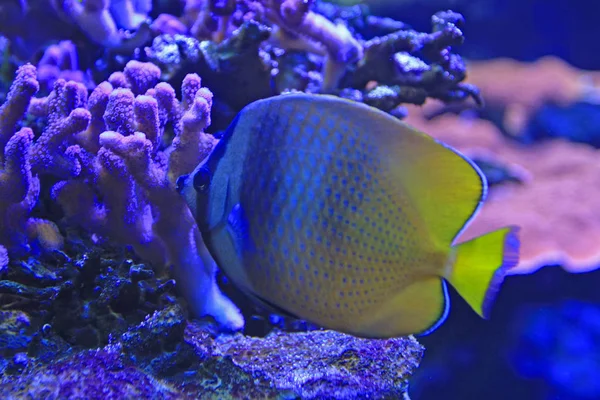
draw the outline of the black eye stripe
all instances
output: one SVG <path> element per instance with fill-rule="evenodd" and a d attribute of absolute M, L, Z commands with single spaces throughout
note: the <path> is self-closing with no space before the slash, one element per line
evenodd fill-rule
<path fill-rule="evenodd" d="M 186 184 L 189 177 L 189 175 L 182 175 L 177 178 L 176 185 L 176 191 L 181 194 L 184 189 Z"/>
<path fill-rule="evenodd" d="M 211 179 L 211 174 L 207 167 L 203 167 L 197 171 L 193 178 L 193 185 L 196 191 L 200 193 L 206 193 L 210 187 Z"/>

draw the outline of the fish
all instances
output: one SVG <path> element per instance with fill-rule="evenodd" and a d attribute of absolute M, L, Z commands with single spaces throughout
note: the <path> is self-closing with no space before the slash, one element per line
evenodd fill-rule
<path fill-rule="evenodd" d="M 324 94 L 289 93 L 258 100 L 246 106 L 238 113 L 208 157 L 191 174 L 180 177 L 176 185 L 195 216 L 204 240 L 219 267 L 234 284 L 260 304 L 325 328 L 365 338 L 387 338 L 413 334 L 426 335 L 437 329 L 447 317 L 449 310 L 448 282 L 478 315 L 488 319 L 493 301 L 508 270 L 519 262 L 519 226 L 510 225 L 465 242 L 457 243 L 457 238 L 481 207 L 487 194 L 487 180 L 474 163 L 457 151 L 382 111 L 362 103 Z"/>

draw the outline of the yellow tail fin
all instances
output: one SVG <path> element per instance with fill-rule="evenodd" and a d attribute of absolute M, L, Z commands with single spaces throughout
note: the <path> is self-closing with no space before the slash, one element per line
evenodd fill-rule
<path fill-rule="evenodd" d="M 457 245 L 455 249 L 456 253 L 456 258 L 447 278 L 450 283 L 475 311 L 484 318 L 488 318 L 492 304 L 507 271 L 519 262 L 519 241 L 518 234 L 519 228 L 515 226 L 509 226 Z"/>

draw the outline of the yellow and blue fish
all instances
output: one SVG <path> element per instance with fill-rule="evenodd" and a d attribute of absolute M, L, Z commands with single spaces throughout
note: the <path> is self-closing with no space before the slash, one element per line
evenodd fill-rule
<path fill-rule="evenodd" d="M 510 226 L 457 245 L 454 241 L 480 207 L 486 195 L 487 181 L 475 165 L 456 151 L 383 112 L 363 104 L 328 95 L 286 94 L 257 101 L 247 106 L 239 113 L 209 157 L 198 166 L 193 173 L 179 181 L 180 189 L 197 218 L 203 237 L 221 269 L 246 293 L 263 303 L 323 327 L 363 337 L 391 337 L 409 334 L 426 334 L 437 328 L 448 315 L 449 301 L 446 284 L 450 283 L 480 317 L 487 317 L 506 270 L 517 264 L 519 248 L 518 227 Z"/>

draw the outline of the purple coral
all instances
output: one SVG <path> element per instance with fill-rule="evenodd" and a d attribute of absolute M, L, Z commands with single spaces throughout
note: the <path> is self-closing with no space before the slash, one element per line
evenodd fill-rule
<path fill-rule="evenodd" d="M 176 278 L 195 315 L 208 314 L 214 316 L 220 324 L 237 330 L 243 326 L 243 318 L 232 302 L 221 294 L 215 281 L 216 265 L 204 243 L 194 218 L 182 197 L 175 191 L 166 177 L 165 171 L 152 160 L 153 145 L 141 132 L 128 136 L 123 136 L 116 132 L 106 131 L 100 137 L 100 144 L 123 159 L 135 181 L 143 189 L 153 210 L 153 232 L 162 239 L 167 251 L 167 263 L 173 266 Z"/>
<path fill-rule="evenodd" d="M 195 74 L 188 74 L 182 82 L 182 108 L 184 112 L 177 128 L 177 134 L 172 143 L 172 148 L 170 152 L 168 178 L 173 185 L 178 177 L 193 170 L 195 166 L 207 156 L 218 141 L 211 135 L 201 133 L 211 124 L 210 115 L 213 99 L 213 95 L 207 88 L 201 87 L 201 78 Z"/>
<path fill-rule="evenodd" d="M 148 90 L 155 86 L 159 82 L 161 75 L 161 70 L 155 65 L 151 63 L 143 63 L 135 60 L 131 60 L 126 65 L 123 72 L 131 90 L 136 95 L 143 94 Z"/>
<path fill-rule="evenodd" d="M 45 50 L 43 55 L 37 65 L 37 76 L 40 83 L 40 88 L 43 93 L 51 91 L 56 80 L 60 78 L 82 83 L 88 87 L 93 87 L 93 83 L 91 75 L 79 69 L 78 56 L 75 44 L 69 40 L 65 40 L 55 44 L 51 45 Z"/>
<path fill-rule="evenodd" d="M 171 306 L 147 316 L 145 320 L 122 335 L 113 335 L 109 345 L 102 348 L 68 354 L 61 359 L 39 366 L 31 359 L 23 359 L 24 370 L 21 374 L 0 376 L 0 395 L 4 398 L 12 396 L 32 398 L 78 398 L 83 396 L 87 399 L 153 398 L 160 399 L 271 399 L 292 398 L 341 400 L 362 398 L 379 399 L 400 399 L 406 396 L 408 379 L 417 367 L 423 355 L 423 347 L 413 338 L 399 338 L 384 340 L 361 339 L 331 331 L 315 331 L 307 333 L 275 333 L 263 338 L 244 337 L 240 334 L 215 337 L 209 324 L 187 323 L 179 306 Z"/>
<path fill-rule="evenodd" d="M 151 63 L 129 62 L 122 74 L 112 74 L 116 89 L 110 82 L 103 82 L 94 90 L 89 100 L 86 88 L 79 83 L 58 79 L 48 97 L 31 100 L 38 87 L 35 68 L 29 65 L 20 68 L 7 100 L 0 110 L 0 138 L 6 139 L 0 159 L 0 245 L 10 253 L 25 250 L 34 242 L 45 248 L 59 248 L 63 239 L 53 222 L 29 217 L 39 198 L 40 182 L 37 175 L 50 175 L 63 180 L 55 184 L 51 191 L 52 196 L 63 208 L 67 221 L 75 223 L 101 238 L 132 246 L 139 256 L 153 263 L 157 269 L 172 268 L 195 316 L 212 315 L 226 328 L 235 330 L 243 327 L 243 318 L 237 309 L 218 289 L 215 279 L 216 266 L 204 244 L 193 216 L 167 176 L 189 173 L 210 151 L 217 141 L 203 131 L 210 123 L 211 91 L 200 86 L 200 79 L 196 74 L 185 78 L 183 105 L 179 102 L 172 87 L 166 83 L 158 83 L 161 71 Z M 47 124 L 37 141 L 31 129 L 25 128 L 15 133 L 14 128 L 29 106 L 34 115 L 47 117 Z M 164 151 L 159 148 L 164 129 L 169 124 L 175 127 L 177 140 Z"/>
<path fill-rule="evenodd" d="M 117 88 L 110 94 L 104 117 L 106 128 L 116 131 L 125 135 L 133 134 L 134 130 L 133 106 L 135 97 L 131 90 L 127 89 Z"/>
<path fill-rule="evenodd" d="M 11 87 L 7 101 L 0 109 L 0 177 L 0 245 L 4 250 L 1 265 L 6 263 L 7 253 L 24 254 L 31 250 L 30 245 L 36 243 L 47 249 L 54 249 L 62 247 L 62 239 L 56 227 L 52 222 L 29 217 L 38 200 L 40 188 L 39 180 L 32 170 L 30 151 L 33 150 L 33 132 L 28 128 L 23 128 L 15 133 L 15 126 L 24 115 L 29 103 L 39 86 L 36 79 L 36 69 L 28 64 L 18 69 L 16 78 Z"/>
<path fill-rule="evenodd" d="M 4 246 L 0 245 L 0 276 L 5 272 L 8 265 L 9 260 L 8 256 L 8 252 Z"/>
<path fill-rule="evenodd" d="M 5 103 L 0 108 L 0 162 L 4 160 L 2 150 L 13 134 L 17 123 L 22 119 L 28 107 L 32 97 L 36 94 L 39 89 L 39 84 L 36 78 L 36 70 L 33 65 L 27 64 L 18 69 L 17 74 L 12 84 Z"/>
<path fill-rule="evenodd" d="M 72 0 L 56 2 L 55 10 L 66 19 L 72 21 L 93 41 L 107 47 L 118 48 L 134 48 L 142 44 L 149 36 L 150 32 L 149 25 L 144 23 L 147 15 L 151 8 L 146 2 L 132 2 L 132 0 L 86 0 L 82 1 Z M 128 29 L 138 29 L 137 35 L 129 39 L 119 28 Z M 134 5 L 143 5 L 137 11 Z"/>
<path fill-rule="evenodd" d="M 159 268 L 171 267 L 195 315 L 212 315 L 228 329 L 242 328 L 243 319 L 233 304 L 220 293 L 214 278 L 216 267 L 204 245 L 194 219 L 182 198 L 175 190 L 174 181 L 179 175 L 191 172 L 198 162 L 205 158 L 217 141 L 203 130 L 210 124 L 211 91 L 200 86 L 200 77 L 191 74 L 183 81 L 183 103 L 179 103 L 171 86 L 166 83 L 157 83 L 161 71 L 151 63 L 129 62 L 123 73 L 114 73 L 109 81 L 101 83 L 90 97 L 89 110 L 77 108 L 92 123 L 65 135 L 53 134 L 51 160 L 63 159 L 79 169 L 73 173 L 60 175 L 67 180 L 57 183 L 51 194 L 64 209 L 67 219 L 104 238 L 132 246 L 139 255 Z M 77 87 L 73 83 L 59 83 L 48 99 L 71 97 L 71 107 L 49 107 L 52 116 L 59 113 L 63 118 L 50 118 L 50 122 L 63 119 L 68 110 L 86 104 L 85 96 L 75 96 Z M 175 127 L 177 137 L 164 152 L 159 150 L 163 132 L 169 122 Z"/>

